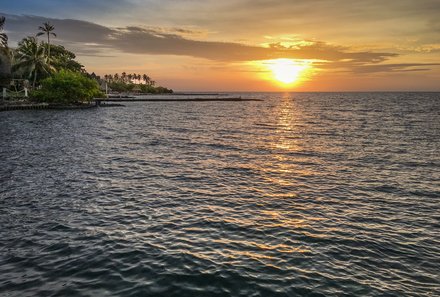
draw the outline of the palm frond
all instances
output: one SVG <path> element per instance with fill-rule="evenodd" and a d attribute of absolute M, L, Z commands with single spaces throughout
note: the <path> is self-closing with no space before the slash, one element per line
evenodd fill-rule
<path fill-rule="evenodd" d="M 6 34 L 4 33 L 0 33 L 0 46 L 3 47 L 7 47 L 8 38 Z M 0 32 L 3 31 L 3 27 L 5 23 L 5 18 L 6 17 L 2 16 L 0 18 Z"/>
<path fill-rule="evenodd" d="M 0 45 L 4 47 L 7 47 L 8 38 L 6 34 L 2 33 L 0 33 Z"/>
<path fill-rule="evenodd" d="M 46 34 L 42 32 L 38 32 L 36 35 L 37 37 L 43 35 L 44 35 Z"/>
<path fill-rule="evenodd" d="M 41 27 L 45 29 L 43 30 L 50 31 L 54 30 L 54 26 L 49 23 L 51 22 L 47 22 L 43 23 L 44 27 Z"/>
<path fill-rule="evenodd" d="M 52 35 L 55 37 L 57 37 L 56 33 L 51 32 L 51 36 Z"/>

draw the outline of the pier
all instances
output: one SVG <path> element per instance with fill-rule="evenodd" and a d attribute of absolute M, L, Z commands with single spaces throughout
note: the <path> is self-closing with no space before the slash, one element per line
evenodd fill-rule
<path fill-rule="evenodd" d="M 233 97 L 222 97 L 182 98 L 164 97 L 162 98 L 96 98 L 91 101 L 90 104 L 77 105 L 64 105 L 43 103 L 27 104 L 10 104 L 0 105 L 0 111 L 27 110 L 60 109 L 86 109 L 98 107 L 121 107 L 125 106 L 117 103 L 124 102 L 239 102 L 260 101 L 264 101 L 260 99 L 249 98 Z"/>
<path fill-rule="evenodd" d="M 102 102 L 239 102 L 260 101 L 264 101 L 260 99 L 251 98 L 231 97 L 215 97 L 193 98 L 182 98 L 165 97 L 161 98 L 95 98 L 94 100 L 99 107 Z"/>

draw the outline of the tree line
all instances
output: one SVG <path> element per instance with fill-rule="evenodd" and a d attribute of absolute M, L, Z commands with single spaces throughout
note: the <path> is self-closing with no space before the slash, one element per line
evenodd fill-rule
<path fill-rule="evenodd" d="M 103 77 L 105 81 L 109 83 L 112 82 L 117 82 L 132 83 L 139 84 L 143 83 L 149 85 L 154 86 L 156 82 L 152 80 L 151 79 L 147 74 L 138 74 L 134 73 L 132 74 L 124 72 L 120 73 L 122 74 L 117 73 L 113 74 L 105 74 Z"/>
<path fill-rule="evenodd" d="M 55 27 L 48 22 L 37 28 L 41 31 L 34 36 L 29 36 L 24 38 L 19 42 L 17 47 L 13 49 L 8 46 L 8 37 L 3 31 L 3 27 L 5 23 L 5 18 L 0 16 L 0 52 L 1 58 L 0 71 L 0 75 L 2 79 L 1 85 L 7 87 L 11 79 L 16 79 L 29 80 L 33 89 L 37 88 L 42 80 L 62 70 L 75 72 L 86 73 L 84 66 L 75 60 L 76 55 L 61 45 L 55 45 L 50 43 L 50 36 L 57 36 L 54 32 Z M 47 35 L 47 42 L 39 41 L 37 37 L 43 35 Z"/>
<path fill-rule="evenodd" d="M 48 22 L 44 23 L 38 27 L 38 32 L 33 36 L 24 37 L 15 49 L 8 46 L 8 37 L 3 29 L 6 21 L 4 16 L 0 16 L 0 87 L 4 87 L 8 88 L 12 79 L 18 80 L 27 81 L 32 90 L 36 90 L 47 84 L 44 84 L 44 80 L 52 78 L 62 72 L 63 79 L 76 77 L 79 80 L 85 82 L 76 75 L 69 75 L 65 73 L 74 73 L 96 81 L 97 88 L 104 83 L 107 83 L 112 90 L 121 92 L 135 89 L 136 85 L 143 85 L 137 88 L 144 92 L 149 92 L 154 93 L 167 91 L 172 92 L 172 90 L 160 87 L 155 87 L 155 82 L 146 74 L 128 74 L 124 72 L 120 74 L 107 74 L 102 77 L 87 72 L 82 64 L 76 61 L 76 55 L 71 51 L 60 45 L 51 44 L 51 37 L 57 37 L 55 30 L 55 26 Z M 38 36 L 45 36 L 45 41 L 38 40 Z"/>
<path fill-rule="evenodd" d="M 110 89 L 110 90 L 118 92 L 135 92 L 133 91 L 144 93 L 172 93 L 172 90 L 161 86 L 155 86 L 156 82 L 150 78 L 147 74 L 142 74 L 130 73 L 122 72 L 121 74 L 117 73 L 113 74 L 104 74 L 103 79 L 97 75 L 98 80 L 104 81 Z M 95 78 L 94 72 L 90 77 Z"/>

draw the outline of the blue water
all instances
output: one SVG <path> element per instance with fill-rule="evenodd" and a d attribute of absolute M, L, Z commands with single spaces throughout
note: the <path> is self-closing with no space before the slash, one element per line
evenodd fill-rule
<path fill-rule="evenodd" d="M 440 296 L 440 93 L 325 93 L 269 94 L 241 94 L 241 96 L 266 99 L 261 102 L 174 102 L 128 103 L 123 107 L 60 111 L 50 110 L 1 112 L 0 118 L 0 296 L 418 296 Z"/>

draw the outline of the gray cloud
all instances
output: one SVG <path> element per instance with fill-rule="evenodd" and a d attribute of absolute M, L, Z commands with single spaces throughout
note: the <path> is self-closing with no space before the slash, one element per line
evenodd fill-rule
<path fill-rule="evenodd" d="M 302 34 L 328 39 L 332 37 L 356 40 L 357 36 L 378 38 L 396 39 L 403 37 L 414 37 L 419 38 L 421 34 L 430 39 L 434 33 L 428 22 L 432 20 L 438 20 L 438 13 L 440 9 L 440 0 L 390 0 L 386 1 L 380 0 L 349 1 L 345 0 L 246 0 L 233 0 L 219 1 L 215 0 L 193 1 L 182 1 L 162 0 L 157 14 L 147 15 L 155 22 L 161 22 L 165 16 L 166 22 L 179 23 L 190 23 L 223 33 L 231 34 L 256 31 L 263 35 L 291 33 Z M 290 32 L 285 32 L 288 27 Z"/>
<path fill-rule="evenodd" d="M 254 46 L 237 43 L 225 42 L 201 41 L 188 39 L 176 34 L 163 33 L 158 31 L 139 27 L 128 27 L 115 30 L 109 35 L 109 44 L 122 51 L 138 54 L 173 55 L 179 55 L 190 56 L 212 60 L 231 62 L 255 60 L 262 60 L 280 58 L 309 59 L 318 59 L 332 61 L 336 61 L 342 59 L 350 59 L 359 62 L 364 62 L 377 63 L 397 55 L 392 53 L 354 52 L 349 52 L 348 49 L 342 47 L 329 45 L 322 42 L 317 42 L 312 44 L 299 47 L 286 47 L 279 44 L 273 44 L 269 47 Z"/>
<path fill-rule="evenodd" d="M 411 72 L 428 71 L 432 69 L 432 67 L 440 66 L 440 63 L 392 63 L 363 65 L 358 63 L 345 62 L 347 63 L 341 62 L 343 63 L 334 63 L 330 64 L 320 65 L 320 68 L 327 69 L 339 69 L 339 72 L 350 72 L 358 74 L 382 73 L 401 72 Z"/>
<path fill-rule="evenodd" d="M 17 41 L 28 35 L 35 35 L 43 22 L 49 21 L 56 26 L 56 31 L 60 34 L 59 39 L 74 42 L 81 42 L 88 43 L 86 42 L 102 43 L 105 41 L 106 37 L 112 33 L 113 29 L 93 23 L 89 22 L 71 19 L 55 19 L 38 16 L 28 15 L 12 15 L 0 13 L 6 17 L 6 24 L 5 28 L 9 33 L 10 39 Z"/>
<path fill-rule="evenodd" d="M 21 0 L 19 1 L 2 1 L 2 10 L 15 14 L 20 13 L 72 18 L 78 17 L 103 24 L 122 25 L 150 22 L 148 23 L 162 26 L 181 27 L 182 24 L 190 24 L 218 32 L 220 36 L 227 34 L 239 39 L 247 32 L 257 32 L 262 35 L 291 33 L 328 40 L 348 39 L 356 40 L 359 35 L 365 40 L 369 38 L 393 40 L 404 37 L 409 38 L 427 38 L 431 44 L 433 38 L 438 40 L 438 30 L 430 26 L 432 22 L 437 23 L 440 7 L 440 0 L 368 0 L 358 1 L 336 0 L 226 0 L 222 1 L 212 0 L 98 0 L 91 1 L 81 0 L 65 0 L 61 1 L 47 0 Z"/>
<path fill-rule="evenodd" d="M 308 44 L 288 47 L 275 43 L 269 47 L 265 47 L 229 42 L 204 41 L 188 39 L 178 34 L 192 33 L 192 31 L 182 28 L 174 28 L 170 30 L 163 30 L 133 26 L 114 28 L 99 25 L 91 22 L 69 19 L 50 19 L 38 16 L 16 15 L 3 14 L 7 19 L 6 28 L 11 40 L 17 41 L 30 34 L 35 34 L 39 25 L 48 20 L 55 25 L 58 36 L 57 42 L 62 44 L 74 51 L 79 55 L 114 56 L 123 53 L 153 55 L 170 55 L 189 56 L 224 62 L 234 62 L 283 58 L 324 60 L 328 62 L 321 67 L 331 68 L 342 67 L 354 72 L 405 71 L 424 70 L 439 64 L 382 64 L 391 58 L 396 57 L 397 53 L 362 51 L 352 51 L 346 47 L 331 45 L 324 42 L 315 42 Z"/>
<path fill-rule="evenodd" d="M 369 65 L 365 65 L 354 67 L 351 70 L 357 73 L 369 73 L 388 72 L 386 73 L 393 72 L 409 72 L 426 71 L 430 70 L 432 66 L 439 66 L 440 63 L 403 63 L 401 64 L 389 64 Z"/>

